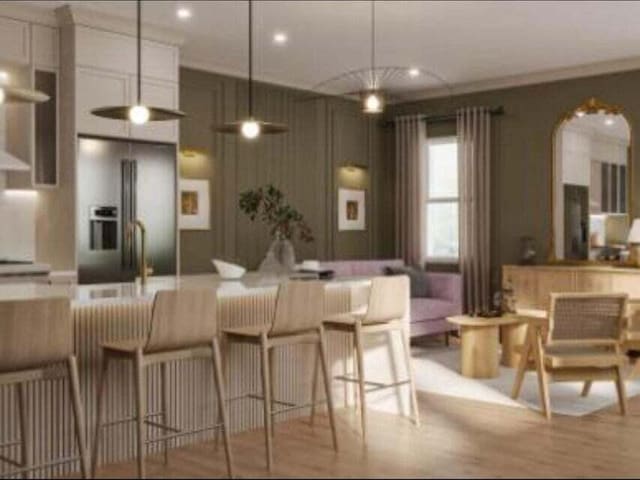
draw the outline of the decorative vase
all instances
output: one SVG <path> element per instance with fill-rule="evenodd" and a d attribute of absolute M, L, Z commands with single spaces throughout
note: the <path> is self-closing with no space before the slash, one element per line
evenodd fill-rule
<path fill-rule="evenodd" d="M 261 263 L 259 269 L 260 273 L 279 274 L 289 274 L 295 270 L 295 254 L 293 246 L 289 239 L 277 232 L 264 259 Z"/>

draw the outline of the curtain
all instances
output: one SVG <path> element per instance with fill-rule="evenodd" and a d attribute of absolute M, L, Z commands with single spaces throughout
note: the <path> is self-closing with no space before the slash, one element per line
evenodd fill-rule
<path fill-rule="evenodd" d="M 396 255 L 404 260 L 408 265 L 423 266 L 425 258 L 425 209 L 423 191 L 424 175 L 423 154 L 426 141 L 426 124 L 420 115 L 395 117 L 395 170 L 396 174 L 395 185 L 396 198 L 395 235 Z"/>
<path fill-rule="evenodd" d="M 457 127 L 458 155 L 460 178 L 460 195 L 459 244 L 460 265 L 463 281 L 464 298 L 466 311 L 472 313 L 481 310 L 488 310 L 491 304 L 490 281 L 490 140 L 491 116 L 489 110 L 483 107 L 462 108 L 457 111 Z"/>

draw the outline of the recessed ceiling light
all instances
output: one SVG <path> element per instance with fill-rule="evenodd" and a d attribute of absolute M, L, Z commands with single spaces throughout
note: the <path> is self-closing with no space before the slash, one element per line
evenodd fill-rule
<path fill-rule="evenodd" d="M 614 119 L 612 118 L 606 118 L 604 122 L 606 126 L 612 126 L 614 123 Z"/>
<path fill-rule="evenodd" d="M 282 32 L 276 32 L 273 36 L 273 41 L 275 44 L 282 45 L 286 44 L 288 40 L 288 37 L 286 33 Z"/>
<path fill-rule="evenodd" d="M 179 19 L 184 19 L 182 20 L 188 19 L 192 17 L 192 13 L 190 9 L 183 7 L 177 10 L 176 14 Z"/>
<path fill-rule="evenodd" d="M 414 78 L 420 75 L 420 70 L 417 68 L 410 68 L 408 71 L 409 76 Z"/>

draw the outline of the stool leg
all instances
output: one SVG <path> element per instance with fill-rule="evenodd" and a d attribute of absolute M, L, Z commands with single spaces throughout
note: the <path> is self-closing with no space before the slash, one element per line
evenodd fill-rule
<path fill-rule="evenodd" d="M 220 366 L 222 374 L 222 385 L 226 387 L 227 383 L 227 366 L 229 346 L 225 335 L 222 334 L 219 341 L 217 336 L 216 338 L 216 342 L 218 346 L 220 359 Z M 220 429 L 216 429 L 214 433 L 214 451 L 217 451 L 219 446 L 220 433 Z M 219 424 L 223 423 L 223 419 L 221 407 L 219 405 L 218 410 L 217 423 Z"/>
<path fill-rule="evenodd" d="M 225 403 L 226 399 L 225 386 L 225 377 L 223 372 L 222 361 L 218 341 L 215 337 L 212 344 L 213 352 L 213 359 L 214 379 L 217 395 L 219 416 L 221 420 L 227 468 L 229 478 L 233 478 L 233 463 L 230 445 L 229 432 L 229 422 Z"/>
<path fill-rule="evenodd" d="M 320 353 L 318 349 L 314 347 L 314 362 L 312 374 L 312 383 L 311 402 L 310 421 L 310 425 L 313 426 L 314 424 L 315 415 L 317 398 L 317 379 L 319 367 L 319 363 L 320 359 L 319 357 Z"/>
<path fill-rule="evenodd" d="M 324 333 L 324 329 L 320 326 L 319 333 L 318 351 L 322 370 L 324 382 L 325 392 L 332 435 L 334 450 L 338 452 L 338 444 L 335 421 L 334 414 L 334 409 L 330 382 L 327 361 L 325 338 Z M 316 379 L 314 374 L 314 384 Z"/>
<path fill-rule="evenodd" d="M 418 405 L 416 389 L 412 364 L 411 360 L 410 341 L 407 333 L 403 327 L 399 331 L 401 336 L 405 360 L 407 375 L 408 373 L 412 408 L 414 416 L 414 422 L 416 426 L 420 427 L 420 422 Z"/>
<path fill-rule="evenodd" d="M 70 392 L 72 396 L 73 409 L 76 440 L 76 444 L 80 454 L 81 470 L 83 478 L 88 478 L 89 470 L 89 464 L 87 456 L 87 451 L 85 437 L 85 419 L 84 412 L 81 400 L 79 378 L 76 356 L 72 355 L 67 360 L 70 383 Z"/>
<path fill-rule="evenodd" d="M 162 422 L 164 426 L 168 425 L 168 412 L 169 382 L 169 375 L 167 363 L 163 362 L 160 366 L 161 372 L 162 393 L 161 400 L 161 404 Z M 165 439 L 163 442 L 163 458 L 165 467 L 169 462 L 169 439 Z"/>
<path fill-rule="evenodd" d="M 19 417 L 19 422 L 21 442 L 21 462 L 23 468 L 31 468 L 32 464 L 31 453 L 31 443 L 26 401 L 25 387 L 25 383 L 18 383 L 16 386 L 17 402 Z M 22 475 L 23 478 L 31 478 L 31 472 L 24 472 Z"/>
<path fill-rule="evenodd" d="M 104 397 L 109 358 L 107 354 L 103 353 L 96 394 L 97 398 L 96 413 L 96 423 L 95 427 L 91 463 L 91 477 L 95 478 L 96 474 L 99 451 L 102 433 Z"/>
<path fill-rule="evenodd" d="M 587 381 L 585 381 L 581 395 L 582 397 L 586 397 L 589 395 L 592 385 L 593 382 L 589 380 Z"/>
<path fill-rule="evenodd" d="M 137 439 L 137 462 L 138 478 L 145 479 L 145 466 L 144 459 L 146 440 L 145 430 L 146 402 L 145 380 L 143 360 L 143 354 L 141 349 L 136 350 L 134 365 L 134 387 L 136 398 L 136 413 Z"/>
<path fill-rule="evenodd" d="M 271 397 L 270 384 L 269 357 L 269 348 L 267 335 L 262 332 L 260 342 L 261 356 L 262 378 L 263 399 L 264 417 L 264 423 L 266 446 L 267 466 L 269 471 L 271 471 L 273 462 L 272 451 L 272 445 L 271 424 L 272 420 L 271 415 Z"/>
<path fill-rule="evenodd" d="M 275 400 L 276 396 L 275 379 L 276 375 L 275 360 L 275 350 L 272 348 L 268 350 L 269 364 L 269 373 L 271 400 L 271 412 L 275 412 Z M 275 434 L 275 421 L 272 415 L 272 419 L 270 432 L 273 438 Z"/>
<path fill-rule="evenodd" d="M 366 445 L 367 434 L 366 425 L 366 402 L 365 383 L 364 360 L 364 353 L 363 340 L 362 327 L 359 321 L 355 325 L 355 330 L 356 358 L 358 370 L 358 380 L 361 420 L 361 424 L 363 441 Z"/>

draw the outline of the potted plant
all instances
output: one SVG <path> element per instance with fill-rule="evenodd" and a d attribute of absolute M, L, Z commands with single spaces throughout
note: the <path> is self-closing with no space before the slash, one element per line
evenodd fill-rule
<path fill-rule="evenodd" d="M 314 241 L 311 229 L 304 219 L 303 214 L 286 202 L 283 192 L 270 183 L 269 185 L 245 191 L 240 194 L 239 203 L 239 208 L 253 221 L 259 220 L 268 226 L 273 240 L 265 258 L 261 264 L 259 270 L 264 272 L 279 273 L 287 273 L 293 271 L 295 267 L 295 253 L 291 240 L 297 235 L 299 240 L 307 243 Z"/>

